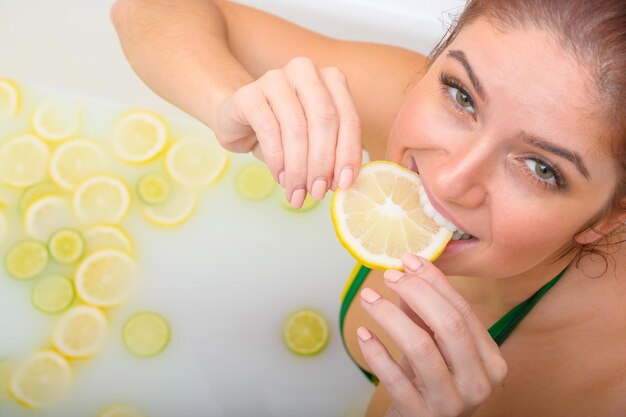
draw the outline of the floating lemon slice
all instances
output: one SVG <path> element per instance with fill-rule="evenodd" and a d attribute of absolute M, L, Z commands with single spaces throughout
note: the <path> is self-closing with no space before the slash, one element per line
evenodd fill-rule
<path fill-rule="evenodd" d="M 126 215 L 129 209 L 131 200 L 129 188 L 124 181 L 115 177 L 102 175 L 89 178 L 80 183 L 74 194 L 73 201 L 75 210 L 80 220 L 88 224 L 101 223 L 116 223 L 121 221 Z"/>
<path fill-rule="evenodd" d="M 327 344 L 329 339 L 329 329 L 327 321 L 322 314 L 315 310 L 306 308 L 296 311 L 289 316 L 283 327 L 283 338 L 288 348 L 293 352 L 299 355 L 310 356 L 317 354 L 323 350 Z"/>
<path fill-rule="evenodd" d="M 48 239 L 53 232 L 61 228 L 74 225 L 75 222 L 72 209 L 68 201 L 57 195 L 46 195 L 34 201 L 28 205 L 24 213 L 24 227 L 27 234 L 36 239 L 43 241 L 48 241 Z"/>
<path fill-rule="evenodd" d="M 113 249 L 105 249 L 93 253 L 84 258 L 77 268 L 74 280 L 76 292 L 80 299 L 87 304 L 100 307 L 110 307 L 120 304 L 128 299 L 135 290 L 138 279 L 137 264 L 127 253 Z"/>
<path fill-rule="evenodd" d="M 79 232 L 73 229 L 65 228 L 54 233 L 50 238 L 48 242 L 48 247 L 51 257 L 58 262 L 64 264 L 70 264 L 78 260 L 83 255 L 85 246 L 83 238 Z"/>
<path fill-rule="evenodd" d="M 100 412 L 97 417 L 146 417 L 146 415 L 141 412 L 136 408 L 128 404 L 114 404 L 107 407 Z"/>
<path fill-rule="evenodd" d="M 269 196 L 274 191 L 276 182 L 274 180 L 270 171 L 265 165 L 255 163 L 246 166 L 241 169 L 237 176 L 237 189 L 243 197 L 254 200 L 260 200 Z"/>
<path fill-rule="evenodd" d="M 183 188 L 177 187 L 172 190 L 172 194 L 165 203 L 157 206 L 144 206 L 142 212 L 145 218 L 151 223 L 157 226 L 164 227 L 175 227 L 187 221 L 192 215 L 197 206 L 197 197 L 193 191 Z"/>
<path fill-rule="evenodd" d="M 432 261 L 439 256 L 452 236 L 451 232 L 438 224 L 424 213 L 419 198 L 421 180 L 417 174 L 395 163 L 384 161 L 376 161 L 364 164 L 356 181 L 349 190 L 336 190 L 331 203 L 331 215 L 337 236 L 346 249 L 361 263 L 371 268 L 384 269 L 402 269 L 401 256 L 408 252 L 418 255 Z"/>
<path fill-rule="evenodd" d="M 30 204 L 44 196 L 51 195 L 59 195 L 63 191 L 53 183 L 49 181 L 44 181 L 26 188 L 20 197 L 19 202 L 19 207 L 22 212 L 25 212 Z"/>
<path fill-rule="evenodd" d="M 128 350 L 134 354 L 143 357 L 149 357 L 154 356 L 164 350 L 168 344 L 171 337 L 171 332 L 169 324 L 163 317 L 158 314 L 151 312 L 142 312 L 134 315 L 128 319 L 123 328 L 122 333 L 122 338 Z"/>
<path fill-rule="evenodd" d="M 5 266 L 8 273 L 13 277 L 19 279 L 28 279 L 37 275 L 43 271 L 48 262 L 48 253 L 45 246 L 40 242 L 33 240 L 26 240 L 18 243 L 10 249 L 5 258 Z"/>
<path fill-rule="evenodd" d="M 118 249 L 131 254 L 133 253 L 133 245 L 132 240 L 126 231 L 124 231 L 121 227 L 114 225 L 96 225 L 91 227 L 84 232 L 84 236 L 86 244 L 86 249 L 88 252 L 92 252 L 103 249 Z"/>
<path fill-rule="evenodd" d="M 170 194 L 170 186 L 166 178 L 158 174 L 147 174 L 140 178 L 137 184 L 136 189 L 137 194 L 141 201 L 150 205 L 157 205 L 166 201 Z"/>
<path fill-rule="evenodd" d="M 80 109 L 72 105 L 62 105 L 58 103 L 45 102 L 37 106 L 34 111 L 31 121 L 33 130 L 41 137 L 52 142 L 60 141 L 68 139 L 76 134 L 79 128 L 81 119 L 81 113 Z"/>
<path fill-rule="evenodd" d="M 204 139 L 190 138 L 183 138 L 172 145 L 167 153 L 165 161 L 165 168 L 168 173 L 175 181 L 184 186 L 194 188 L 206 187 L 218 180 L 225 170 L 229 161 L 229 154 L 216 143 L 216 141 L 209 138 Z"/>
<path fill-rule="evenodd" d="M 47 167 L 49 156 L 49 150 L 45 142 L 34 136 L 29 134 L 21 134 L 6 141 L 0 148 L 0 180 L 10 186 L 17 187 L 27 187 L 35 184 L 45 179 L 47 172 Z"/>
<path fill-rule="evenodd" d="M 22 404 L 29 408 L 36 409 L 44 408 L 50 406 L 62 398 L 67 392 L 72 380 L 72 371 L 70 365 L 64 357 L 54 351 L 46 350 L 35 354 L 17 369 L 13 374 L 9 383 L 9 390 L 12 396 Z"/>
<path fill-rule="evenodd" d="M 90 177 L 102 172 L 106 163 L 106 156 L 103 150 L 95 143 L 85 140 L 74 140 L 61 144 L 54 152 L 50 160 L 50 175 L 54 182 L 62 188 L 66 190 L 74 190 L 81 182 Z"/>
<path fill-rule="evenodd" d="M 31 295 L 31 299 L 34 306 L 40 311 L 46 314 L 57 314 L 64 311 L 70 306 L 74 299 L 74 291 L 72 281 L 66 277 L 53 275 L 44 278 L 38 281 L 33 287 Z"/>
<path fill-rule="evenodd" d="M 113 147 L 116 154 L 121 160 L 130 163 L 139 164 L 146 163 L 154 159 L 164 150 L 167 143 L 168 131 L 167 127 L 162 118 L 155 114 L 147 111 L 133 111 L 121 117 L 115 127 L 113 138 Z"/>
<path fill-rule="evenodd" d="M 107 322 L 105 315 L 101 310 L 95 307 L 80 305 L 72 308 L 61 317 L 53 331 L 52 342 L 55 348 L 63 355 L 70 358 L 84 358 L 93 356 L 101 347 L 106 334 Z"/>
<path fill-rule="evenodd" d="M 5 117 L 10 117 L 14 116 L 18 113 L 20 105 L 20 96 L 18 86 L 12 81 L 5 78 L 0 78 L 0 118 Z"/>

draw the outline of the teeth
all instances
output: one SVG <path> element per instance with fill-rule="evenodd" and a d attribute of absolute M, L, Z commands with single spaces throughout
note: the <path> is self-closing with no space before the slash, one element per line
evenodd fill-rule
<path fill-rule="evenodd" d="M 446 228 L 453 233 L 453 240 L 468 239 L 472 237 L 472 236 L 459 229 L 459 228 L 439 213 L 436 210 L 429 201 L 424 189 L 422 185 L 419 190 L 420 202 L 426 215 L 432 219 L 437 225 L 442 226 Z"/>

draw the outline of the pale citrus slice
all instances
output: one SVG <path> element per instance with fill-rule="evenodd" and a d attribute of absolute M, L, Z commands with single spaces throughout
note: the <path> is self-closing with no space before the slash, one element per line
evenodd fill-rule
<path fill-rule="evenodd" d="M 19 202 L 19 207 L 21 211 L 25 212 L 30 204 L 44 196 L 51 195 L 58 195 L 63 192 L 60 188 L 53 183 L 49 181 L 44 181 L 29 187 L 25 189 L 20 197 Z"/>
<path fill-rule="evenodd" d="M 139 199 L 146 204 L 153 205 L 157 205 L 166 201 L 170 194 L 170 186 L 168 180 L 160 174 L 147 174 L 142 176 L 137 183 L 136 190 Z"/>
<path fill-rule="evenodd" d="M 53 275 L 40 279 L 33 287 L 31 297 L 33 305 L 40 311 L 46 314 L 57 314 L 64 311 L 70 306 L 74 299 L 74 291 L 72 282 L 68 277 Z"/>
<path fill-rule="evenodd" d="M 42 241 L 47 241 L 52 233 L 61 228 L 69 226 L 73 226 L 75 222 L 73 212 L 70 203 L 65 199 L 57 195 L 46 195 L 34 201 L 28 205 L 24 213 L 24 226 L 26 233 L 30 236 Z"/>
<path fill-rule="evenodd" d="M 81 110 L 74 105 L 48 102 L 44 102 L 35 108 L 31 121 L 32 127 L 36 134 L 45 139 L 54 142 L 69 139 L 77 133 L 81 122 Z"/>
<path fill-rule="evenodd" d="M 292 211 L 299 212 L 304 212 L 310 210 L 316 206 L 320 202 L 314 199 L 310 194 L 307 194 L 303 203 L 302 207 L 298 208 L 294 208 L 286 198 L 283 192 L 281 199 L 281 204 L 286 208 Z"/>
<path fill-rule="evenodd" d="M 270 171 L 265 165 L 254 163 L 244 167 L 237 173 L 237 189 L 243 197 L 254 200 L 260 200 L 269 196 L 274 191 L 276 183 Z"/>
<path fill-rule="evenodd" d="M 441 254 L 453 234 L 445 227 L 440 226 L 424 213 L 419 197 L 421 181 L 417 174 L 395 163 L 384 161 L 377 161 L 364 164 L 356 181 L 349 190 L 336 190 L 331 203 L 331 214 L 336 233 L 343 246 L 361 263 L 371 268 L 384 269 L 402 269 L 401 256 L 408 252 L 415 254 L 432 261 Z"/>
<path fill-rule="evenodd" d="M 90 177 L 102 172 L 106 163 L 106 156 L 103 150 L 96 144 L 87 140 L 73 140 L 61 144 L 54 152 L 50 160 L 50 175 L 54 182 L 62 188 L 66 190 L 74 190 L 81 182 Z"/>
<path fill-rule="evenodd" d="M 194 188 L 206 187 L 218 180 L 225 170 L 229 161 L 229 154 L 222 148 L 218 145 L 216 141 L 210 138 L 203 139 L 187 137 L 179 140 L 170 147 L 167 153 L 165 161 L 165 168 L 168 173 L 175 181 L 184 186 Z"/>
<path fill-rule="evenodd" d="M 117 249 L 125 251 L 128 253 L 133 253 L 133 246 L 132 239 L 125 230 L 118 226 L 114 225 L 95 225 L 86 230 L 83 235 L 85 239 L 87 252 L 92 252 L 103 249 Z"/>
<path fill-rule="evenodd" d="M 102 307 L 110 307 L 120 304 L 129 299 L 137 286 L 138 274 L 136 262 L 126 253 L 115 249 L 104 249 L 93 253 L 85 257 L 78 266 L 74 280 L 76 292 L 80 299 L 87 304 Z"/>
<path fill-rule="evenodd" d="M 20 95 L 18 87 L 14 81 L 4 78 L 0 78 L 0 118 L 14 116 L 18 113 L 20 105 Z"/>
<path fill-rule="evenodd" d="M 29 408 L 36 409 L 44 408 L 50 406 L 60 400 L 67 392 L 72 380 L 72 370 L 67 360 L 58 353 L 50 350 L 45 350 L 36 353 L 20 366 L 16 370 L 13 374 L 9 383 L 9 390 L 12 396 L 22 404 Z"/>
<path fill-rule="evenodd" d="M 51 257 L 58 262 L 64 264 L 70 264 L 78 260 L 83 255 L 85 247 L 84 241 L 82 235 L 76 230 L 69 228 L 65 228 L 57 231 L 51 236 L 48 242 L 48 247 Z"/>
<path fill-rule="evenodd" d="M 101 347 L 105 337 L 107 328 L 107 320 L 103 312 L 96 307 L 80 305 L 72 308 L 65 313 L 57 323 L 53 331 L 52 338 L 52 342 L 55 348 L 63 355 L 70 358 L 84 358 L 93 356 Z"/>
<path fill-rule="evenodd" d="M 171 332 L 169 324 L 161 315 L 151 312 L 141 312 L 135 314 L 127 320 L 122 330 L 122 338 L 127 349 L 134 354 L 143 357 L 151 357 L 163 351 L 168 344 L 171 337 Z"/>
<path fill-rule="evenodd" d="M 289 349 L 293 352 L 299 355 L 308 356 L 314 355 L 322 351 L 328 343 L 329 337 L 329 327 L 326 319 L 321 313 L 312 309 L 306 308 L 297 311 L 291 314 L 286 321 L 283 327 L 283 339 Z"/>
<path fill-rule="evenodd" d="M 49 156 L 49 149 L 45 142 L 31 134 L 22 134 L 9 139 L 3 143 L 0 149 L 0 180 L 10 186 L 17 187 L 27 187 L 35 184 L 45 179 L 47 172 L 47 167 Z"/>
<path fill-rule="evenodd" d="M 48 262 L 48 253 L 45 246 L 40 242 L 33 240 L 26 240 L 18 243 L 11 248 L 8 252 L 5 259 L 5 266 L 8 273 L 13 277 L 19 279 L 28 279 L 34 277 L 43 271 Z"/>
<path fill-rule="evenodd" d="M 114 404 L 109 406 L 108 406 L 99 413 L 97 417 L 148 417 L 133 406 L 129 404 Z"/>
<path fill-rule="evenodd" d="M 131 201 L 130 191 L 126 183 L 121 179 L 111 176 L 100 175 L 89 178 L 80 183 L 74 194 L 73 201 L 75 210 L 80 220 L 86 223 L 92 224 L 97 223 L 118 223 L 127 215 Z"/>
<path fill-rule="evenodd" d="M 164 121 L 160 116 L 148 111 L 139 110 L 127 113 L 120 118 L 115 127 L 113 138 L 113 146 L 115 154 L 123 161 L 138 164 L 149 162 L 154 159 L 164 150 L 167 143 L 168 135 L 168 129 Z"/>
<path fill-rule="evenodd" d="M 173 189 L 171 194 L 167 201 L 157 206 L 144 206 L 142 212 L 145 218 L 151 223 L 157 226 L 164 227 L 174 227 L 180 225 L 186 221 L 191 217 L 197 206 L 197 196 L 193 191 L 186 189 L 178 187 Z"/>

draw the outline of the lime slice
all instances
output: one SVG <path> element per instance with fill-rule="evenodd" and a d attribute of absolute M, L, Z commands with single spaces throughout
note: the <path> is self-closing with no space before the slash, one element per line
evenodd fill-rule
<path fill-rule="evenodd" d="M 101 223 L 116 223 L 121 222 L 128 212 L 130 207 L 131 199 L 130 192 L 128 187 L 124 180 L 112 176 L 104 175 L 100 175 L 88 179 L 82 182 L 75 191 L 73 199 L 74 208 L 80 220 L 88 224 Z"/>
<path fill-rule="evenodd" d="M 35 354 L 19 367 L 14 372 L 9 383 L 9 390 L 12 396 L 19 402 L 28 408 L 37 409 L 48 407 L 60 400 L 67 392 L 72 380 L 72 371 L 70 365 L 64 357 L 54 351 L 46 350 Z"/>
<path fill-rule="evenodd" d="M 129 318 L 125 324 L 122 331 L 122 338 L 128 350 L 135 355 L 143 357 L 149 357 L 154 356 L 163 351 L 168 344 L 171 337 L 171 331 L 168 323 L 161 315 L 151 312 L 140 312 Z"/>
<path fill-rule="evenodd" d="M 23 134 L 11 138 L 2 144 L 0 148 L 0 180 L 12 187 L 27 187 L 35 184 L 45 179 L 47 174 L 47 168 L 49 156 L 49 151 L 48 147 L 41 139 L 29 134 Z"/>
<path fill-rule="evenodd" d="M 329 339 L 329 329 L 327 321 L 322 314 L 315 310 L 306 308 L 296 311 L 289 316 L 283 327 L 283 338 L 288 348 L 293 352 L 299 355 L 310 356 L 317 354 L 323 350 L 327 344 Z"/>
<path fill-rule="evenodd" d="M 83 238 L 79 232 L 73 229 L 67 228 L 58 231 L 53 234 L 48 242 L 48 247 L 51 257 L 58 262 L 64 264 L 70 264 L 78 260 L 83 255 L 85 246 Z"/>
<path fill-rule="evenodd" d="M 268 168 L 264 165 L 255 163 L 246 166 L 241 169 L 237 176 L 237 189 L 243 197 L 254 200 L 260 200 L 271 195 L 275 188 L 276 184 Z"/>
<path fill-rule="evenodd" d="M 81 119 L 81 111 L 77 107 L 70 105 L 62 105 L 58 103 L 45 102 L 39 105 L 35 108 L 31 122 L 34 131 L 41 137 L 49 141 L 55 142 L 68 139 L 76 134 L 79 128 Z"/>
<path fill-rule="evenodd" d="M 167 173 L 178 183 L 186 187 L 195 188 L 207 187 L 217 181 L 225 171 L 229 161 L 229 154 L 214 141 L 209 139 L 183 138 L 172 145 L 167 153 L 165 161 L 165 168 Z"/>
<path fill-rule="evenodd" d="M 103 171 L 106 164 L 106 156 L 103 150 L 96 144 L 91 141 L 85 140 L 73 140 L 61 144 L 54 152 L 50 160 L 50 176 L 59 187 L 69 191 L 74 190 L 82 181 Z"/>
<path fill-rule="evenodd" d="M 74 291 L 72 282 L 69 278 L 62 276 L 48 276 L 38 281 L 33 287 L 31 295 L 31 299 L 34 306 L 40 311 L 46 314 L 57 314 L 64 311 L 70 306 L 74 299 Z"/>
<path fill-rule="evenodd" d="M 26 240 L 18 243 L 10 249 L 5 259 L 5 266 L 8 273 L 13 277 L 19 279 L 28 279 L 34 277 L 43 271 L 48 262 L 48 253 L 45 246 L 40 242 L 33 240 Z"/>
<path fill-rule="evenodd" d="M 146 174 L 140 178 L 137 184 L 136 189 L 137 194 L 141 201 L 150 205 L 157 205 L 166 201 L 170 194 L 170 186 L 166 178 L 157 174 Z"/>
<path fill-rule="evenodd" d="M 144 164 L 156 158 L 164 150 L 167 143 L 168 133 L 167 127 L 163 119 L 159 116 L 151 112 L 140 110 L 136 110 L 128 113 L 121 117 L 115 127 L 113 142 L 114 151 L 119 158 L 125 162 L 137 164 Z"/>
<path fill-rule="evenodd" d="M 101 310 L 95 307 L 82 305 L 73 307 L 61 317 L 53 331 L 52 342 L 55 348 L 66 357 L 73 358 L 84 358 L 93 356 L 101 347 L 106 334 L 107 322 L 105 315 Z"/>
<path fill-rule="evenodd" d="M 108 406 L 99 413 L 97 417 L 148 417 L 141 412 L 133 406 L 128 404 L 114 404 L 109 406 Z"/>
<path fill-rule="evenodd" d="M 18 113 L 20 105 L 20 95 L 18 87 L 14 81 L 4 78 L 0 78 L 0 118 L 14 116 Z"/>

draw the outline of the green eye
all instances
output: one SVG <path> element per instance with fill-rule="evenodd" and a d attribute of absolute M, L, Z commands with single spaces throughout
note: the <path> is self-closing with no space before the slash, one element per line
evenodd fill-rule
<path fill-rule="evenodd" d="M 457 89 L 456 95 L 456 99 L 459 104 L 463 107 L 472 107 L 473 103 L 471 97 L 460 89 Z"/>
<path fill-rule="evenodd" d="M 553 172 L 551 168 L 536 161 L 535 166 L 535 173 L 541 178 L 547 180 L 551 179 L 555 177 Z"/>

